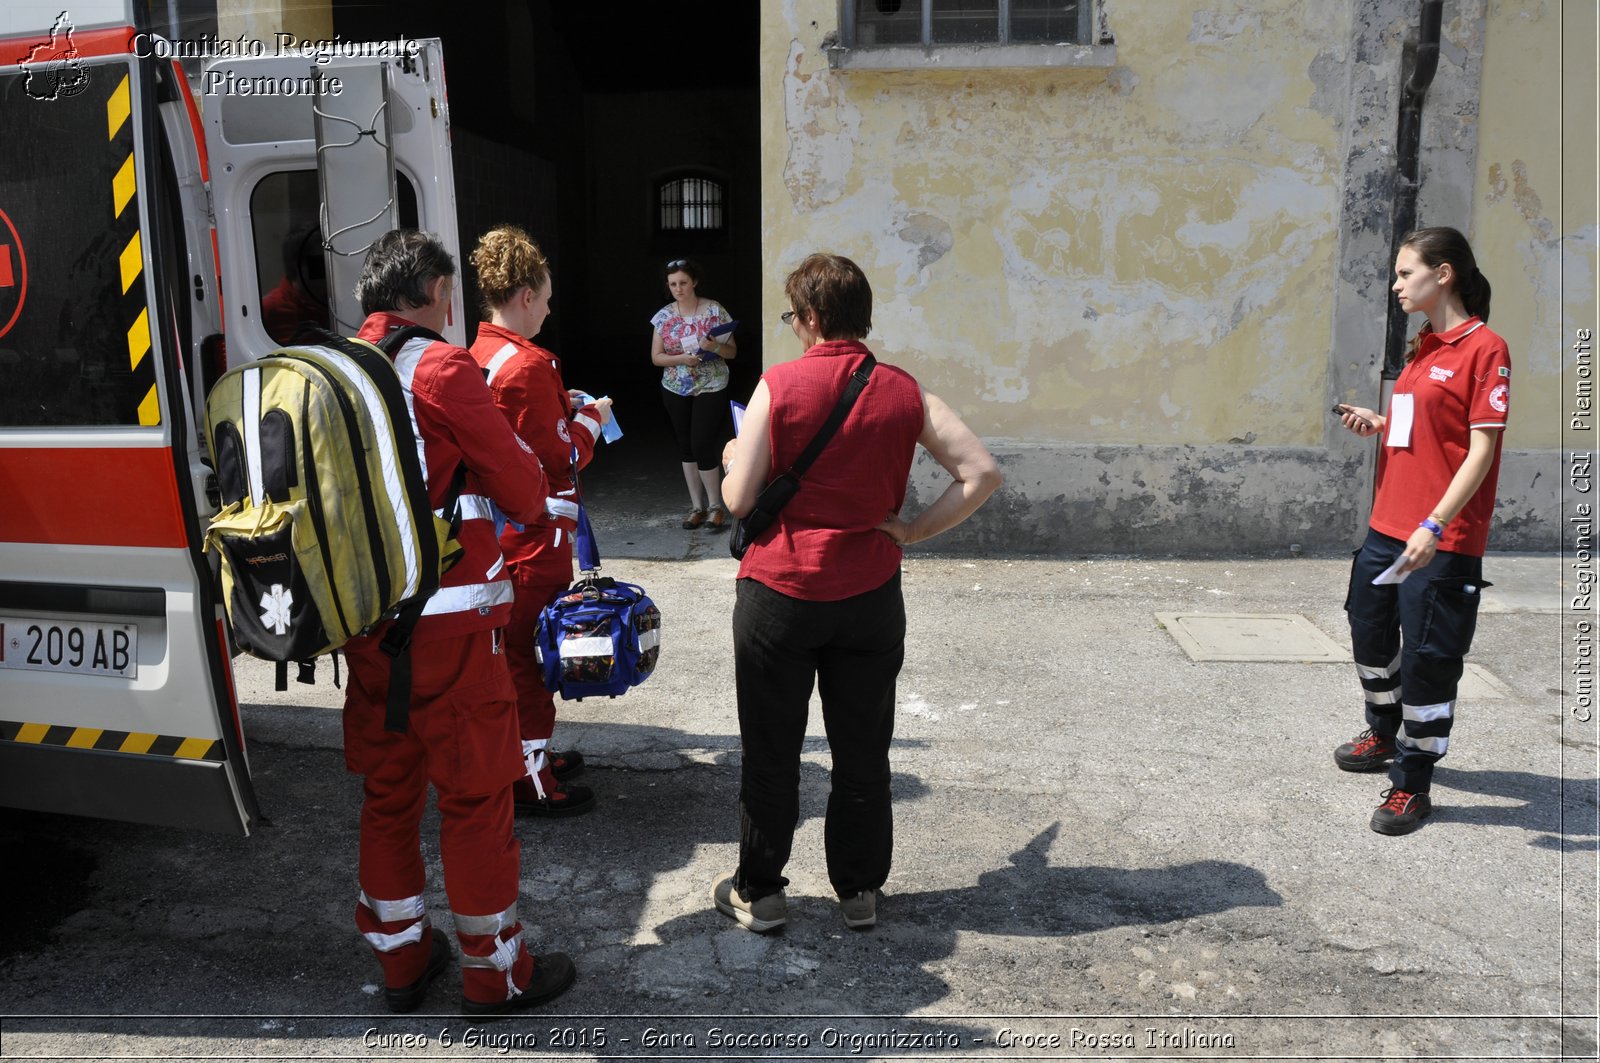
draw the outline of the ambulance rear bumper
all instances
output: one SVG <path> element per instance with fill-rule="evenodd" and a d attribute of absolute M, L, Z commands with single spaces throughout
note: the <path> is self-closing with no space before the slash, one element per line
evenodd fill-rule
<path fill-rule="evenodd" d="M 199 829 L 240 835 L 249 833 L 240 823 L 236 803 L 223 763 L 133 755 L 119 752 L 0 741 L 0 805 L 40 811 L 78 815 L 186 829 Z"/>

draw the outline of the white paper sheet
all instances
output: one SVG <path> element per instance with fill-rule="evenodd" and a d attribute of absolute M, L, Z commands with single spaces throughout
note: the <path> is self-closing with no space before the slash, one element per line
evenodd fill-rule
<path fill-rule="evenodd" d="M 1403 553 L 1394 563 L 1372 580 L 1372 585 L 1397 584 L 1404 582 L 1409 576 L 1411 572 L 1399 573 L 1398 570 L 1406 560 Z"/>
<path fill-rule="evenodd" d="M 1385 445 L 1392 447 L 1408 447 L 1412 427 L 1414 410 L 1414 399 L 1411 393 L 1392 395 L 1388 421 L 1388 433 Z"/>

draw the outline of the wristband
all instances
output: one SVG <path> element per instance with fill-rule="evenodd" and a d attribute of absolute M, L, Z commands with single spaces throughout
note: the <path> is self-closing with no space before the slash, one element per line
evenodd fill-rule
<path fill-rule="evenodd" d="M 1442 537 L 1443 527 L 1442 525 L 1430 518 L 1426 518 L 1420 522 L 1419 527 L 1428 529 L 1436 538 Z"/>

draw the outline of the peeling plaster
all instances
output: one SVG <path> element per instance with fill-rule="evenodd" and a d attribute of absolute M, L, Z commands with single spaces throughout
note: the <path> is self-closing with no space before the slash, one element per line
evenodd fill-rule
<path fill-rule="evenodd" d="M 1317 53 L 1308 67 L 1307 75 L 1313 86 L 1309 107 L 1338 126 L 1343 119 L 1350 79 L 1348 55 L 1341 49 L 1327 49 Z"/>
<path fill-rule="evenodd" d="M 763 90 L 779 155 L 767 161 L 767 201 L 793 206 L 767 210 L 767 262 L 780 270 L 815 248 L 831 247 L 860 261 L 875 286 L 873 347 L 958 407 L 1006 466 L 1008 485 L 951 543 L 1026 548 L 1197 552 L 1347 543 L 1365 517 L 1350 485 L 1371 479 L 1371 447 L 1329 438 L 1327 401 L 1376 401 L 1394 164 L 1392 152 L 1402 38 L 1415 25 L 1415 0 L 1360 0 L 1310 5 L 1294 0 L 1213 1 L 1186 20 L 1151 0 L 1117 0 L 1116 13 L 1140 32 L 1119 34 L 1116 67 L 1103 72 L 906 70 L 830 72 L 794 40 L 838 8 L 828 0 L 785 0 L 789 40 L 768 35 L 767 60 L 787 63 L 783 81 Z M 1424 123 L 1422 218 L 1472 220 L 1484 0 L 1456 3 Z M 1559 236 L 1544 213 L 1544 170 L 1514 167 L 1520 142 L 1479 191 L 1526 234 L 1517 246 L 1549 316 L 1565 313 L 1551 264 L 1593 257 L 1594 227 Z M 1531 514 L 1551 478 L 1518 486 L 1509 449 L 1501 480 L 1515 510 Z M 1517 258 L 1503 250 L 1490 271 L 1512 277 Z M 1514 531 L 1508 549 L 1543 533 Z"/>
<path fill-rule="evenodd" d="M 1226 14 L 1212 11 L 1194 12 L 1191 21 L 1191 27 L 1187 40 L 1192 43 L 1227 43 L 1242 34 L 1260 32 L 1262 25 L 1260 16 L 1240 13 Z"/>
<path fill-rule="evenodd" d="M 1149 87 L 1158 105 L 1168 109 L 1173 120 L 1192 134 L 1224 140 L 1243 136 L 1277 104 L 1291 81 L 1291 73 L 1278 64 L 1260 62 L 1241 65 L 1175 64 L 1162 71 L 1160 79 L 1152 79 Z"/>
<path fill-rule="evenodd" d="M 954 238 L 949 224 L 935 214 L 917 211 L 906 214 L 904 222 L 897 232 L 898 237 L 916 249 L 916 270 L 921 271 L 947 254 L 954 245 Z"/>
<path fill-rule="evenodd" d="M 1513 197 L 1516 208 L 1539 239 L 1548 240 L 1554 230 L 1554 225 L 1543 213 L 1542 200 L 1529 183 L 1526 163 L 1521 158 L 1512 162 L 1513 182 Z"/>
<path fill-rule="evenodd" d="M 825 67 L 813 73 L 806 73 L 807 51 L 799 41 L 794 41 L 789 49 L 783 86 L 786 123 L 790 132 L 784 178 L 797 210 L 810 212 L 837 200 L 845 191 L 854 166 L 854 145 L 860 131 L 861 115 L 842 90 L 839 78 L 830 74 Z"/>
<path fill-rule="evenodd" d="M 1540 333 L 1564 337 L 1571 337 L 1580 325 L 1592 326 L 1592 322 L 1578 319 L 1564 296 L 1569 291 L 1595 291 L 1594 264 L 1600 233 L 1592 223 L 1554 241 L 1524 241 L 1520 246 L 1522 273 L 1536 297 L 1533 304 L 1532 326 Z M 1514 352 L 1513 356 L 1521 365 L 1559 377 L 1567 351 L 1563 345 L 1530 344 L 1528 349 Z"/>
<path fill-rule="evenodd" d="M 1139 77 L 1126 66 L 1117 66 L 1108 71 L 1106 77 L 1107 83 L 1118 96 L 1128 96 L 1136 89 L 1139 83 Z"/>

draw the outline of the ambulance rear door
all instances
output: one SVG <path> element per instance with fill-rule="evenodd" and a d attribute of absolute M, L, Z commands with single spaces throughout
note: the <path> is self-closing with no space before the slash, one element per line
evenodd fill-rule
<path fill-rule="evenodd" d="M 397 225 L 433 231 L 460 261 L 441 42 L 435 39 L 345 45 L 343 54 L 272 54 L 211 60 L 196 81 L 211 167 L 212 197 L 222 268 L 228 361 L 235 366 L 289 343 L 299 325 L 307 321 L 351 335 L 365 318 L 354 298 L 355 280 L 367 247 L 376 236 Z M 464 344 L 460 286 L 456 286 L 447 338 Z"/>
<path fill-rule="evenodd" d="M 172 97 L 172 65 L 133 56 L 141 5 L 74 0 L 70 15 L 29 2 L 7 6 L 0 23 L 0 317 L 0 805 L 246 834 L 258 815 L 232 683 L 222 612 L 202 542 L 207 503 L 197 485 L 200 454 L 180 335 L 193 330 L 193 301 L 209 297 L 188 274 L 186 241 L 210 238 L 204 222 L 185 217 L 172 148 L 157 116 L 158 96 Z"/>

